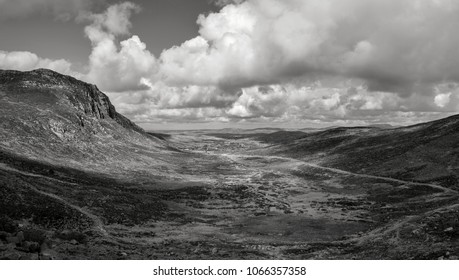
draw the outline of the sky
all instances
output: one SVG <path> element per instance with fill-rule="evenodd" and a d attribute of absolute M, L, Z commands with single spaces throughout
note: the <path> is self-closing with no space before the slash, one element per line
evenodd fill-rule
<path fill-rule="evenodd" d="M 48 68 L 94 84 L 109 96 L 118 111 L 146 129 L 244 128 L 265 127 L 297 128 L 339 126 L 356 126 L 378 124 L 405 125 L 432 120 L 455 114 L 459 111 L 459 35 L 459 1 L 451 0 L 173 0 L 128 1 L 91 0 L 0 0 L 0 68 L 26 71 L 38 68 Z"/>

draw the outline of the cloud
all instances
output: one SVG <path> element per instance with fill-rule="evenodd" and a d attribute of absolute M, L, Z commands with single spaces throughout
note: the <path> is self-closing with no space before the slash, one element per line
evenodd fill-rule
<path fill-rule="evenodd" d="M 58 60 L 54 60 L 42 58 L 31 52 L 17 51 L 10 52 L 0 51 L 0 68 L 7 69 L 26 71 L 32 70 L 38 68 L 46 68 L 54 70 L 64 74 L 70 74 L 75 76 L 79 76 L 78 74 L 71 71 L 71 63 L 67 61 L 62 59 Z"/>
<path fill-rule="evenodd" d="M 184 86 L 169 86 L 161 82 L 157 82 L 149 86 L 151 88 L 147 91 L 149 95 L 153 97 L 152 100 L 156 106 L 163 108 L 201 108 L 205 107 L 224 108 L 229 106 L 235 102 L 238 97 L 238 93 L 227 92 L 217 87 L 207 86 L 209 87 L 192 85 Z"/>
<path fill-rule="evenodd" d="M 368 92 L 366 88 L 362 86 L 358 87 L 347 87 L 331 88 L 320 86 L 315 87 L 307 86 L 302 86 L 298 87 L 290 84 L 280 84 L 268 86 L 256 86 L 244 89 L 242 94 L 232 106 L 226 111 L 229 117 L 245 119 L 256 119 L 262 118 L 274 120 L 278 119 L 293 120 L 322 118 L 322 120 L 342 118 L 351 118 L 365 115 L 370 112 L 393 111 L 397 110 L 403 102 L 396 94 L 383 92 Z"/>
<path fill-rule="evenodd" d="M 81 14 L 78 19 L 80 21 L 88 20 L 92 22 L 91 26 L 87 26 L 85 30 L 86 34 L 90 39 L 92 41 L 96 41 L 101 40 L 102 37 L 110 35 L 125 35 L 129 34 L 129 30 L 132 26 L 130 19 L 132 13 L 136 13 L 140 12 L 141 8 L 137 5 L 131 2 L 122 2 L 124 3 L 115 4 L 108 7 L 104 13 L 97 14 L 88 12 Z M 96 34 L 95 31 L 99 31 Z"/>
<path fill-rule="evenodd" d="M 450 102 L 451 92 L 447 93 L 443 93 L 436 95 L 434 99 L 434 103 L 439 107 L 442 108 L 444 107 Z"/>
<path fill-rule="evenodd" d="M 4 19 L 19 18 L 28 16 L 34 14 L 51 15 L 55 17 L 55 19 L 62 20 L 68 20 L 77 16 L 82 11 L 88 10 L 94 6 L 94 1 L 88 0 L 64 0 L 66 1 L 58 0 L 0 0 L 0 20 Z"/>
<path fill-rule="evenodd" d="M 332 87 L 325 87 L 319 84 L 314 86 L 299 86 L 291 84 L 280 84 L 265 86 L 256 86 L 245 88 L 236 93 L 227 93 L 216 87 L 192 86 L 173 87 L 160 82 L 152 84 L 148 83 L 150 89 L 126 93 L 109 93 L 110 97 L 122 113 L 137 121 L 146 122 L 175 121 L 199 121 L 250 122 L 312 122 L 317 119 L 328 123 L 346 119 L 351 120 L 355 123 L 364 124 L 366 119 L 371 120 L 387 113 L 400 111 L 400 107 L 407 106 L 406 110 L 411 110 L 410 102 L 406 102 L 396 94 L 384 92 L 368 92 L 364 86 Z"/>
<path fill-rule="evenodd" d="M 291 96 L 282 86 L 278 85 L 277 86 L 265 87 L 254 87 L 243 89 L 243 93 L 227 112 L 229 116 L 240 118 L 269 117 L 280 117 L 287 112 L 289 104 L 287 99 Z"/>
<path fill-rule="evenodd" d="M 459 81 L 459 57 L 456 52 L 459 47 L 459 37 L 454 35 L 459 25 L 459 2 L 428 0 L 390 0 L 386 1 L 344 0 L 338 2 L 329 0 L 248 0 L 241 3 L 228 3 L 218 12 L 199 16 L 200 35 L 178 46 L 165 51 L 161 56 L 161 72 L 165 80 L 172 84 L 183 84 L 218 85 L 222 87 L 244 87 L 260 84 L 270 84 L 287 81 L 293 77 L 331 75 L 364 79 L 371 91 L 389 91 L 408 96 L 421 87 L 445 81 Z"/>
<path fill-rule="evenodd" d="M 100 86 L 103 90 L 112 91 L 125 91 L 142 89 L 146 86 L 140 82 L 143 78 L 152 76 L 156 70 L 156 60 L 153 54 L 148 51 L 145 44 L 135 35 L 118 43 L 117 38 L 122 35 L 128 35 L 131 26 L 130 17 L 133 13 L 140 11 L 140 7 L 130 2 L 126 2 L 110 6 L 104 13 L 98 14 L 88 14 L 81 17 L 80 20 L 88 20 L 93 22 L 85 28 L 85 33 L 92 44 L 92 51 L 89 57 L 89 70 L 85 79 Z"/>
<path fill-rule="evenodd" d="M 156 58 L 138 35 L 131 35 L 131 17 L 142 10 L 138 5 L 128 2 L 111 5 L 103 12 L 73 12 L 74 6 L 84 5 L 85 1 L 71 1 L 57 10 L 70 12 L 81 23 L 86 24 L 85 33 L 92 46 L 86 73 L 74 74 L 106 91 L 121 112 L 139 122 L 174 121 L 275 122 L 320 122 L 329 124 L 404 123 L 425 120 L 459 109 L 459 55 L 459 37 L 454 35 L 459 26 L 459 2 L 430 0 L 399 0 L 375 1 L 363 0 L 262 0 L 228 1 L 217 0 L 220 11 L 198 17 L 199 35 L 178 45 L 165 50 Z M 71 74 L 71 64 L 64 60 L 48 60 L 28 52 L 0 52 L 0 67 L 22 70 L 44 67 Z M 18 15 L 27 15 L 29 7 L 35 5 L 21 0 L 13 5 L 11 1 L 0 0 L 0 5 L 7 2 L 10 10 L 21 3 L 26 7 Z M 41 7 L 59 7 L 63 1 L 37 0 Z M 58 15 L 62 13 L 40 8 L 44 13 Z"/>

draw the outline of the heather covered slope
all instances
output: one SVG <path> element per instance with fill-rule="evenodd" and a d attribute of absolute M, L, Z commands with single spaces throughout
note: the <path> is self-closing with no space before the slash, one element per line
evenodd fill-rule
<path fill-rule="evenodd" d="M 434 182 L 453 188 L 458 188 L 459 176 L 459 121 L 459 114 L 448 118 L 406 127 L 386 129 L 371 127 L 337 128 L 313 133 L 293 132 L 277 132 L 272 134 L 256 137 L 261 141 L 272 144 L 270 151 L 276 154 L 286 154 L 295 158 L 317 162 L 323 165 L 344 169 L 349 171 L 387 176 L 407 180 Z"/>

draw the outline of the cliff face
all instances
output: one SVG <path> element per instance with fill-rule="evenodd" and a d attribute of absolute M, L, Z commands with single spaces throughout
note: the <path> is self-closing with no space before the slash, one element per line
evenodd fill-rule
<path fill-rule="evenodd" d="M 113 162 L 131 156 L 126 151 L 131 149 L 134 144 L 150 149 L 158 149 L 165 148 L 167 144 L 149 135 L 141 128 L 117 112 L 107 96 L 95 86 L 78 80 L 72 77 L 60 74 L 50 70 L 39 69 L 33 71 L 25 72 L 5 70 L 0 70 L 0 150 L 22 155 L 31 158 L 53 161 L 65 160 L 67 162 L 75 161 L 80 163 L 109 161 Z"/>

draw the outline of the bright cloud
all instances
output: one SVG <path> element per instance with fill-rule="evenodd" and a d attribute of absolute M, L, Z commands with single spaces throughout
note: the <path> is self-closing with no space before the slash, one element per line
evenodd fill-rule
<path fill-rule="evenodd" d="M 0 51 L 0 67 L 6 69 L 11 69 L 15 70 L 26 71 L 38 68 L 46 68 L 51 69 L 58 72 L 66 74 L 72 74 L 78 77 L 78 74 L 74 73 L 70 70 L 71 64 L 67 61 L 62 59 L 58 60 L 52 60 L 38 57 L 36 54 L 30 52 L 18 51 L 8 52 Z"/>
<path fill-rule="evenodd" d="M 439 107 L 443 108 L 444 107 L 450 102 L 451 92 L 447 93 L 444 93 L 436 95 L 434 99 L 434 103 Z"/>
<path fill-rule="evenodd" d="M 140 12 L 140 7 L 130 2 L 125 2 L 120 4 L 112 5 L 103 14 L 89 14 L 84 17 L 93 23 L 85 28 L 85 34 L 90 40 L 93 47 L 92 52 L 89 58 L 89 72 L 86 76 L 86 80 L 96 84 L 105 90 L 112 91 L 123 91 L 139 89 L 146 87 L 140 82 L 143 78 L 152 76 L 156 69 L 156 58 L 146 49 L 146 45 L 135 35 L 125 40 L 120 42 L 118 47 L 117 36 L 129 34 L 129 30 L 131 26 L 130 17 L 133 12 Z"/>

